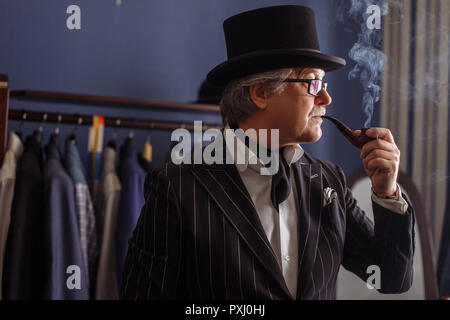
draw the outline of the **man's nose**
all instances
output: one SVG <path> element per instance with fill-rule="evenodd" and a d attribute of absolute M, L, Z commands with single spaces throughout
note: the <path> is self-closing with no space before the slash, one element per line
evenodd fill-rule
<path fill-rule="evenodd" d="M 316 104 L 320 106 L 326 106 L 332 103 L 332 99 L 329 93 L 324 89 L 323 89 L 316 98 Z"/>

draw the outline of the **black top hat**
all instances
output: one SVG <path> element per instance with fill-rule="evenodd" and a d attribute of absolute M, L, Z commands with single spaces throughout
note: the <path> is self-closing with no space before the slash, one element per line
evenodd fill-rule
<path fill-rule="evenodd" d="M 223 24 L 226 42 L 228 60 L 220 64 L 208 73 L 207 80 L 213 84 L 224 86 L 234 79 L 257 73 L 281 68 L 298 67 L 315 67 L 330 71 L 344 67 L 346 63 L 344 59 L 320 52 L 316 29 L 314 13 L 312 9 L 304 6 L 287 5 L 268 7 L 244 12 L 226 19 Z"/>

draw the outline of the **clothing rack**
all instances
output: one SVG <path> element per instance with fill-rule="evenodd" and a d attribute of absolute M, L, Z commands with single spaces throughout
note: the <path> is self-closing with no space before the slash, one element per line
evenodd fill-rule
<path fill-rule="evenodd" d="M 82 115 L 62 113 L 56 113 L 42 112 L 10 110 L 9 111 L 8 119 L 12 120 L 33 121 L 45 123 L 49 123 L 49 122 L 66 124 L 87 125 L 92 125 L 92 116 L 88 115 Z M 179 128 L 183 128 L 193 132 L 194 128 L 193 123 L 163 121 L 145 120 L 126 118 L 120 118 L 104 117 L 104 122 L 105 126 L 120 128 L 150 129 L 155 130 L 174 130 Z M 220 126 L 210 125 L 203 125 L 203 131 L 212 128 L 217 128 Z"/>
<path fill-rule="evenodd" d="M 169 102 L 153 100 L 143 100 L 127 98 L 89 95 L 55 92 L 28 90 L 9 90 L 8 76 L 0 73 L 0 161 L 2 160 L 5 150 L 7 134 L 7 120 L 35 121 L 43 123 L 54 123 L 84 125 L 92 125 L 92 115 L 87 115 L 53 112 L 41 112 L 9 109 L 9 98 L 21 100 L 47 102 L 52 103 L 59 102 L 59 103 L 108 107 L 129 107 L 143 109 L 156 109 L 173 112 L 178 111 L 201 112 L 209 112 L 218 113 L 220 108 L 216 105 Z M 194 123 L 155 120 L 149 119 L 118 118 L 116 117 L 104 117 L 104 122 L 105 126 L 121 128 L 147 129 L 156 130 L 174 130 L 178 128 L 183 128 L 193 132 Z M 203 130 L 214 128 L 219 128 L 223 125 L 217 124 L 203 124 Z"/>

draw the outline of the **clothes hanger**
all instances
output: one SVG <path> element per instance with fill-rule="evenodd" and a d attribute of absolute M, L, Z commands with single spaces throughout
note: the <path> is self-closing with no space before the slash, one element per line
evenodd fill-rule
<path fill-rule="evenodd" d="M 59 134 L 60 130 L 59 127 L 62 120 L 62 115 L 58 115 L 57 121 L 58 121 L 57 127 L 55 129 L 54 133 L 51 134 L 49 142 L 49 145 L 53 146 L 58 148 L 59 146 Z"/>
<path fill-rule="evenodd" d="M 116 149 L 116 134 L 114 131 L 112 138 L 108 141 L 107 146 L 112 148 L 115 149 Z"/>
<path fill-rule="evenodd" d="M 72 131 L 68 137 L 68 139 L 74 142 L 76 141 L 76 132 L 79 127 L 83 122 L 83 118 L 77 114 L 76 114 L 78 117 L 77 123 L 74 127 Z"/>
<path fill-rule="evenodd" d="M 27 118 L 27 114 L 25 110 L 23 110 L 22 117 L 22 121 L 20 123 L 18 128 L 15 132 L 15 134 L 21 139 L 19 140 L 23 140 L 23 135 L 21 129 L 24 123 Z"/>
<path fill-rule="evenodd" d="M 126 145 L 132 147 L 133 147 L 134 143 L 134 132 L 132 131 L 130 131 L 128 136 L 125 142 Z"/>
<path fill-rule="evenodd" d="M 120 119 L 117 119 L 116 121 L 116 125 L 113 130 L 112 137 L 109 141 L 108 140 L 107 146 L 113 148 L 115 151 L 117 146 L 116 140 L 117 142 L 117 133 L 116 129 L 119 125 L 120 127 Z"/>
<path fill-rule="evenodd" d="M 42 141 L 43 129 L 43 125 L 47 118 L 47 113 L 44 113 L 43 116 L 41 124 L 39 128 L 35 130 L 34 131 L 32 135 L 33 139 L 39 143 L 43 142 Z"/>

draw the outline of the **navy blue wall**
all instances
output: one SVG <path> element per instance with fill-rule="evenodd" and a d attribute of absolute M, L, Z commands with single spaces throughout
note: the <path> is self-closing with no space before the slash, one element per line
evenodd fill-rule
<path fill-rule="evenodd" d="M 2 0 L 0 4 L 0 72 L 10 75 L 10 89 L 28 89 L 56 91 L 185 102 L 196 100 L 198 89 L 207 72 L 217 64 L 227 59 L 222 27 L 222 22 L 226 17 L 250 9 L 278 4 L 303 4 L 314 8 L 322 51 L 345 57 L 356 39 L 357 33 L 345 31 L 344 26 L 336 20 L 336 0 L 297 1 L 225 0 L 122 0 L 121 6 L 116 6 L 114 0 L 72 0 L 44 1 Z M 110 116 L 134 117 L 181 121 L 203 120 L 212 123 L 221 123 L 220 117 L 216 114 L 152 111 L 53 104 L 11 100 L 10 108 L 89 114 L 95 113 Z M 364 120 L 361 104 L 362 94 L 358 80 L 346 80 L 352 64 L 347 58 L 349 66 L 342 70 L 326 75 L 333 101 L 327 112 L 337 116 L 353 128 L 360 127 Z M 322 158 L 337 162 L 348 174 L 362 165 L 358 151 L 345 140 L 330 123 L 323 123 L 324 137 L 317 143 L 305 146 L 308 151 Z M 154 150 L 155 165 L 162 165 L 169 146 L 170 132 L 136 130 L 134 134 L 139 146 L 150 133 Z M 71 3 L 81 7 L 81 30 L 68 30 L 66 26 L 66 9 Z M 82 150 L 86 150 L 88 129 L 85 127 L 77 130 Z M 39 124 L 25 123 L 22 128 L 23 133 L 31 132 Z M 129 134 L 129 130 L 118 130 L 119 142 Z M 63 136 L 71 131 L 74 126 L 61 126 Z M 45 125 L 46 136 L 55 129 L 55 125 Z M 15 130 L 19 124 L 15 121 L 9 121 L 9 129 Z M 106 129 L 105 140 L 111 136 L 112 129 Z"/>

